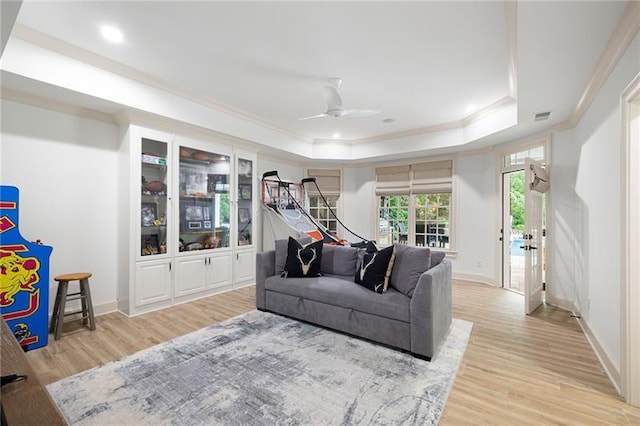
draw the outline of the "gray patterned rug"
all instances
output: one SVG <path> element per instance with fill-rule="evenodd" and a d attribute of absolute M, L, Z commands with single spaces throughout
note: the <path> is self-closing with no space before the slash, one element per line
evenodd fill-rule
<path fill-rule="evenodd" d="M 209 424 L 240 425 L 258 424 L 313 425 L 366 424 L 437 424 L 454 380 L 472 328 L 472 323 L 455 319 L 448 338 L 433 362 L 424 361 L 407 354 L 331 331 L 269 313 L 253 311 L 242 315 L 51 384 L 46 387 L 70 424 L 183 425 Z"/>

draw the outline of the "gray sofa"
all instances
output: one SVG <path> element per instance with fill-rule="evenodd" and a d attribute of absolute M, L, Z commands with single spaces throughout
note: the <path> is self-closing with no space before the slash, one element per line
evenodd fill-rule
<path fill-rule="evenodd" d="M 324 275 L 320 277 L 290 278 L 281 277 L 287 254 L 287 240 L 277 240 L 274 250 L 258 253 L 256 268 L 256 304 L 258 309 L 285 315 L 404 350 L 422 358 L 430 359 L 435 356 L 450 327 L 452 319 L 451 265 L 442 252 L 431 251 L 425 247 L 411 247 L 400 244 L 395 245 L 395 259 L 388 290 L 381 295 L 354 282 L 358 259 L 364 250 L 351 247 L 325 245 L 322 250 L 321 270 Z"/>

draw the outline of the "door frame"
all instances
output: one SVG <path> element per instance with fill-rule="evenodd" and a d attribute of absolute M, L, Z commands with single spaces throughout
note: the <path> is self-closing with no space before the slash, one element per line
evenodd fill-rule
<path fill-rule="evenodd" d="M 640 118 L 640 72 L 621 94 L 622 129 L 622 155 L 621 196 L 623 204 L 621 238 L 622 248 L 621 275 L 622 279 L 621 298 L 621 365 L 620 374 L 622 395 L 627 403 L 640 407 L 640 336 L 640 265 L 629 260 L 640 258 Z"/>
<path fill-rule="evenodd" d="M 525 163 L 506 167 L 504 161 L 505 156 L 539 146 L 543 146 L 544 150 L 544 157 L 542 161 L 547 165 L 551 165 L 551 133 L 542 133 L 515 142 L 502 145 L 495 151 L 496 155 L 495 159 L 496 163 L 496 187 L 497 199 L 503 200 L 503 174 L 513 171 L 524 170 Z M 504 208 L 500 208 L 496 209 L 495 223 L 497 223 L 494 253 L 495 251 L 495 287 L 503 287 L 503 282 L 504 261 L 503 254 L 503 241 L 500 241 L 500 229 L 503 223 L 503 216 Z M 545 256 L 545 282 L 548 289 L 549 287 L 550 268 L 552 267 L 552 260 L 550 256 Z M 548 228 L 550 223 L 549 216 L 552 209 L 552 203 L 551 196 L 547 196 L 546 201 L 546 213 L 545 222 Z M 548 253 L 553 244 L 553 235 L 546 229 L 545 245 Z"/>

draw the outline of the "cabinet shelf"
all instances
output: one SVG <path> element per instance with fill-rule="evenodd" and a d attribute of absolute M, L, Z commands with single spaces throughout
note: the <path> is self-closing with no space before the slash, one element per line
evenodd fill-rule
<path fill-rule="evenodd" d="M 181 194 L 180 197 L 181 199 L 198 200 L 210 200 L 214 198 L 212 196 L 204 195 L 195 195 Z"/>
<path fill-rule="evenodd" d="M 141 157 L 141 162 L 146 165 L 159 166 L 165 168 L 166 168 L 167 164 L 166 159 L 165 157 L 157 156 L 158 155 L 147 154 L 143 153 Z"/>

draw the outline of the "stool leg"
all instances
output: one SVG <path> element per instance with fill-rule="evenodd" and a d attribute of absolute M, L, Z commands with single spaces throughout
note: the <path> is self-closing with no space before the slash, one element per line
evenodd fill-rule
<path fill-rule="evenodd" d="M 55 340 L 59 340 L 60 338 L 63 325 L 65 309 L 66 309 L 66 301 L 68 286 L 68 282 L 64 281 L 59 283 L 60 291 L 60 303 L 58 309 L 58 314 L 56 324 L 54 331 L 54 336 Z"/>
<path fill-rule="evenodd" d="M 54 333 L 56 328 L 59 312 L 60 304 L 61 286 L 62 285 L 58 284 L 57 289 L 56 296 L 53 309 L 49 331 L 50 333 Z"/>
<path fill-rule="evenodd" d="M 87 296 L 85 288 L 87 288 L 82 281 L 80 281 L 81 304 L 82 310 L 82 321 L 83 325 L 87 325 L 89 320 L 89 313 L 87 307 Z"/>
<path fill-rule="evenodd" d="M 82 279 L 80 285 L 81 283 L 81 291 L 84 296 L 83 301 L 83 312 L 86 306 L 88 310 L 88 314 L 89 320 L 90 330 L 95 330 L 96 328 L 94 312 L 91 297 L 89 283 L 88 279 Z"/>

